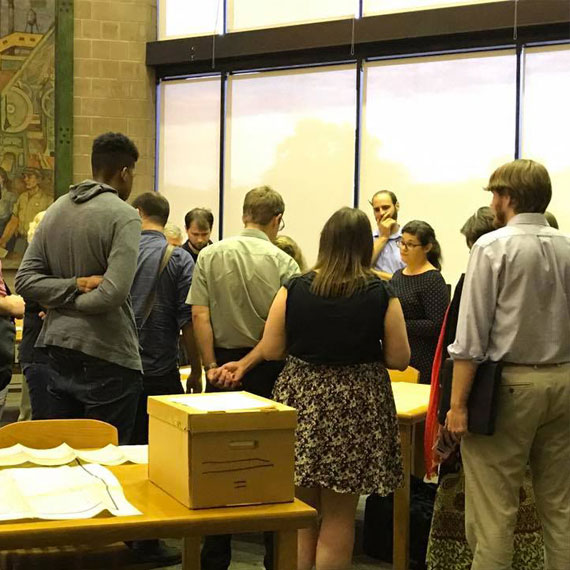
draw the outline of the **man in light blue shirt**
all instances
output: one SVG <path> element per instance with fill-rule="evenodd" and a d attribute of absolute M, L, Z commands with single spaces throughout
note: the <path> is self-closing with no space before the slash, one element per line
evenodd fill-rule
<path fill-rule="evenodd" d="M 373 208 L 374 215 L 378 228 L 373 234 L 374 242 L 374 246 L 372 260 L 372 268 L 379 273 L 383 279 L 390 279 L 395 272 L 405 266 L 400 257 L 400 250 L 398 246 L 398 241 L 401 237 L 401 229 L 397 222 L 399 207 L 399 203 L 395 194 L 388 190 L 380 190 L 374 194 L 370 202 Z"/>
<path fill-rule="evenodd" d="M 447 348 L 454 362 L 451 408 L 447 415 L 446 427 L 456 440 L 462 438 L 461 449 L 465 475 L 465 505 L 466 535 L 474 556 L 472 570 L 511 570 L 513 554 L 513 537 L 519 503 L 519 489 L 529 462 L 537 508 L 542 523 L 545 551 L 545 569 L 558 570 L 570 568 L 570 484 L 570 256 L 570 236 L 549 226 L 544 215 L 552 194 L 550 177 L 543 165 L 522 159 L 501 166 L 492 175 L 487 189 L 493 193 L 492 203 L 496 224 L 502 227 L 479 238 L 471 251 L 461 301 L 455 342 Z M 497 417 L 493 436 L 468 433 L 468 401 L 478 365 L 486 360 L 503 362 L 502 378 L 497 399 Z"/>

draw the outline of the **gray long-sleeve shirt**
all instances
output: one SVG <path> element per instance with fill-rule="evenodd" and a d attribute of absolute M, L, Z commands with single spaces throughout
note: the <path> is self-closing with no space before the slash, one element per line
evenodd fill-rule
<path fill-rule="evenodd" d="M 462 294 L 455 342 L 449 346 L 449 354 L 454 359 L 482 362 L 488 359 L 520 364 L 550 364 L 570 362 L 570 236 L 550 227 L 542 214 L 526 213 L 514 216 L 505 227 L 482 236 L 472 248 Z"/>
<path fill-rule="evenodd" d="M 141 370 L 137 333 L 129 294 L 136 268 L 141 227 L 140 219 L 136 210 L 121 200 L 112 187 L 94 181 L 88 180 L 72 188 L 68 194 L 60 198 L 48 209 L 35 234 L 16 276 L 16 291 L 23 296 L 49 309 L 37 345 L 52 345 L 72 349 L 132 369 Z M 95 290 L 81 295 L 76 288 L 76 278 L 103 274 L 103 282 Z"/>

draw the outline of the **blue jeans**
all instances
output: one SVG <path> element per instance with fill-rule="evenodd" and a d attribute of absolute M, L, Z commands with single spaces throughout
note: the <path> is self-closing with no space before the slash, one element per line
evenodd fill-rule
<path fill-rule="evenodd" d="M 118 431 L 120 445 L 129 444 L 134 424 L 139 396 L 142 390 L 142 376 L 140 371 L 130 369 L 74 350 L 53 346 L 49 346 L 50 367 L 55 371 L 50 377 L 48 387 L 49 411 L 50 417 L 63 419 L 84 418 L 97 419 L 114 425 Z"/>
<path fill-rule="evenodd" d="M 21 365 L 25 380 L 28 386 L 32 415 L 32 420 L 50 419 L 49 409 L 48 388 L 49 378 L 53 374 L 52 370 L 47 363 L 23 363 L 22 361 Z"/>

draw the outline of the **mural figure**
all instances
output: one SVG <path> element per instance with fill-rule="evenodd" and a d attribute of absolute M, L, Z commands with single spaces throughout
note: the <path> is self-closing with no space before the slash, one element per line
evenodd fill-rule
<path fill-rule="evenodd" d="M 47 208 L 53 202 L 54 140 L 54 87 L 55 65 L 55 35 L 54 30 L 55 0 L 0 0 L 0 256 L 4 268 L 17 268 L 27 246 L 28 226 L 37 213 Z"/>

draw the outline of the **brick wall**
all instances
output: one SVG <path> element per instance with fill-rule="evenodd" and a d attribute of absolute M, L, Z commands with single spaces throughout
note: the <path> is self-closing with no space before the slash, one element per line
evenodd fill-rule
<path fill-rule="evenodd" d="M 75 183 L 91 176 L 90 159 L 91 145 L 94 137 L 106 131 L 119 131 L 133 139 L 141 153 L 137 164 L 133 192 L 133 196 L 154 189 L 155 139 L 155 82 L 153 72 L 145 66 L 145 42 L 156 39 L 156 10 L 157 0 L 74 0 L 75 31 L 74 44 L 74 153 L 73 173 Z"/>

